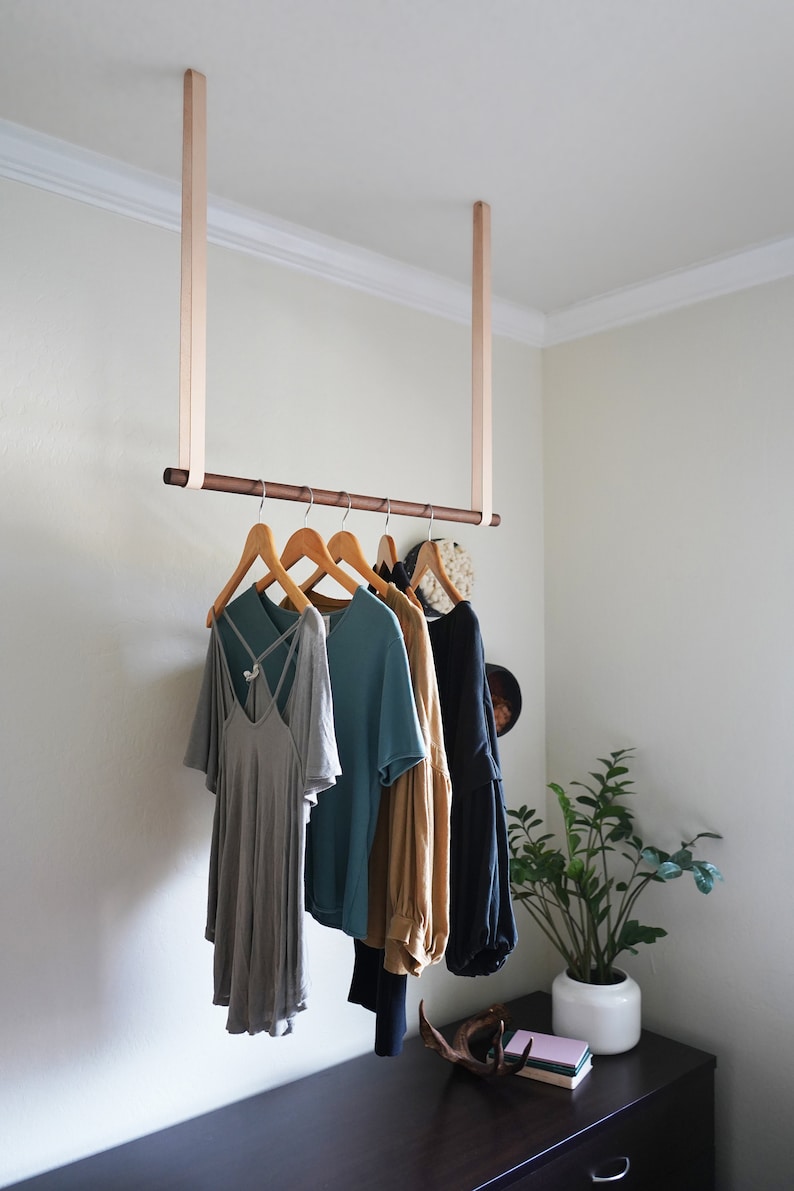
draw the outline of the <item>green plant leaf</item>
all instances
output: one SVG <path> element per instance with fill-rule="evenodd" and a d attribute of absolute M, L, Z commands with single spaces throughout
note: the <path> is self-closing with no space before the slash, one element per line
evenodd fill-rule
<path fill-rule="evenodd" d="M 608 805 L 599 812 L 599 818 L 603 820 L 610 818 L 615 818 L 623 821 L 630 820 L 630 814 L 623 806 Z"/>
<path fill-rule="evenodd" d="M 644 861 L 653 867 L 657 868 L 662 864 L 670 859 L 669 854 L 654 847 L 642 848 L 641 856 Z"/>
<path fill-rule="evenodd" d="M 618 938 L 618 950 L 633 947 L 639 943 L 651 944 L 660 938 L 664 937 L 668 934 L 663 928 L 651 927 L 640 924 L 638 920 L 633 919 L 624 923 Z"/>
<path fill-rule="evenodd" d="M 693 876 L 696 885 L 699 890 L 707 895 L 712 889 L 716 880 L 724 880 L 723 876 L 717 868 L 708 862 L 695 862 L 692 867 Z"/>
<path fill-rule="evenodd" d="M 693 870 L 693 876 L 696 886 L 702 893 L 707 894 L 712 890 L 714 883 L 713 876 L 709 873 L 704 871 L 697 866 Z"/>
<path fill-rule="evenodd" d="M 679 878 L 682 874 L 682 868 L 678 865 L 669 860 L 659 865 L 657 869 L 657 875 L 663 880 L 669 880 Z"/>

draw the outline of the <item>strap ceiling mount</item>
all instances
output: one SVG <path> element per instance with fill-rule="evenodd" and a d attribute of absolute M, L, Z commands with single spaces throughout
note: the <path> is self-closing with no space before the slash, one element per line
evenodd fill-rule
<path fill-rule="evenodd" d="M 179 417 L 179 468 L 166 468 L 162 479 L 169 485 L 260 496 L 305 502 L 308 487 L 205 473 L 206 423 L 207 187 L 207 154 L 206 77 L 189 68 L 184 77 L 181 264 Z M 472 294 L 472 453 L 471 510 L 314 488 L 314 503 L 425 518 L 432 514 L 435 520 L 498 526 L 502 518 L 492 510 L 492 451 L 490 233 L 490 208 L 485 202 L 474 203 Z"/>

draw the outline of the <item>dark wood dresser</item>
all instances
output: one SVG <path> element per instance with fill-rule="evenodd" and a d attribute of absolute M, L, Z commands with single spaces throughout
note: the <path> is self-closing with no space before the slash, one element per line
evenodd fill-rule
<path fill-rule="evenodd" d="M 473 1191 L 477 1188 L 510 1188 L 514 1191 L 576 1191 L 601 1185 L 648 1191 L 714 1191 L 713 1056 L 647 1031 L 638 1046 L 626 1055 L 595 1058 L 592 1072 L 574 1092 L 515 1076 L 485 1081 L 443 1061 L 416 1037 L 408 1041 L 400 1058 L 386 1059 L 370 1054 L 15 1185 L 33 1191 L 401 1191 Z M 536 992 L 509 1004 L 514 1026 L 550 1032 L 550 997 Z"/>

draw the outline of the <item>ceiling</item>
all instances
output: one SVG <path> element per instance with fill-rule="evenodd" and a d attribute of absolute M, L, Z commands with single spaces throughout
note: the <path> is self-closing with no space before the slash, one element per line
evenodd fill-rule
<path fill-rule="evenodd" d="M 208 76 L 209 193 L 459 282 L 470 281 L 471 203 L 482 198 L 492 205 L 494 295 L 545 313 L 794 235 L 794 2 L 788 0 L 47 0 L 0 0 L 0 117 L 176 181 L 181 173 L 182 72 L 191 66 Z"/>

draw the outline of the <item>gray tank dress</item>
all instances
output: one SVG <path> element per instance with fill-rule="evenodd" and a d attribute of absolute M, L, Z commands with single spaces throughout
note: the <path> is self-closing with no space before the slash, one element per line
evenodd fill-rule
<path fill-rule="evenodd" d="M 312 606 L 263 653 L 256 657 L 227 612 L 223 612 L 250 657 L 245 704 L 238 698 L 215 619 L 212 626 L 202 686 L 184 764 L 205 772 L 207 787 L 216 794 L 210 863 L 206 938 L 214 943 L 214 1004 L 228 1006 L 227 1031 L 279 1035 L 291 1032 L 295 1015 L 306 1007 L 308 983 L 304 935 L 304 866 L 306 823 L 319 794 L 333 785 L 340 772 L 335 736 L 324 627 L 321 616 Z M 269 689 L 261 662 L 276 649 L 287 655 L 275 690 Z M 279 711 L 279 695 L 290 682 L 289 692 Z"/>

